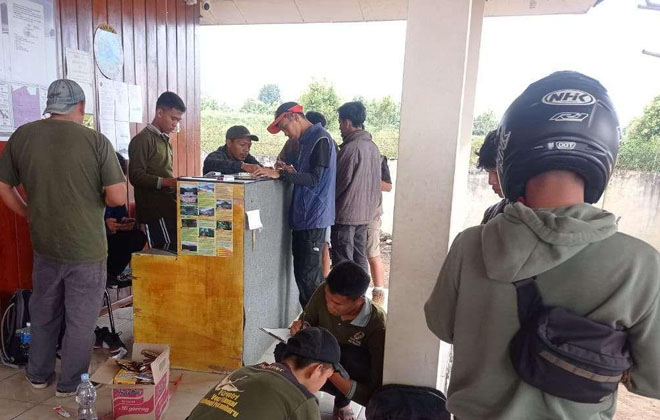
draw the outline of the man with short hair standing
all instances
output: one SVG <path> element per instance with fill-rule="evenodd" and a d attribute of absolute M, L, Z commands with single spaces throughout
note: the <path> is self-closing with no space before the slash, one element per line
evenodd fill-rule
<path fill-rule="evenodd" d="M 170 133 L 175 130 L 186 110 L 185 104 L 179 96 L 172 92 L 163 92 L 156 102 L 156 113 L 152 122 L 132 139 L 129 145 L 129 179 L 134 188 L 137 221 L 148 225 L 152 247 L 167 247 L 171 244 L 176 244 L 176 180 L 173 176 L 173 151 L 170 141 Z"/>
<path fill-rule="evenodd" d="M 234 174 L 242 172 L 247 172 L 252 173 L 262 166 L 249 152 L 253 141 L 259 141 L 258 136 L 251 134 L 249 130 L 243 126 L 237 125 L 229 128 L 226 133 L 226 144 L 208 155 L 204 161 L 203 170 L 203 175 L 212 172 L 219 172 L 223 174 Z"/>
<path fill-rule="evenodd" d="M 331 237 L 333 265 L 345 260 L 354 261 L 368 273 L 369 269 L 367 254 L 367 237 L 368 225 L 376 215 L 381 196 L 381 162 L 379 149 L 373 141 L 370 133 L 364 130 L 364 122 L 366 118 L 366 110 L 362 102 L 347 102 L 338 109 L 340 128 L 343 141 L 339 146 L 337 162 L 336 215 Z"/>
<path fill-rule="evenodd" d="M 33 247 L 33 292 L 29 304 L 32 340 L 26 377 L 33 387 L 39 389 L 46 388 L 55 372 L 56 348 L 59 334 L 63 323 L 67 326 L 62 344 L 62 370 L 57 384 L 56 397 L 72 396 L 80 382 L 80 375 L 88 371 L 93 341 L 93 333 L 106 283 L 107 244 L 104 225 L 104 207 L 124 205 L 126 198 L 126 183 L 112 145 L 105 136 L 82 125 L 85 105 L 84 91 L 72 80 L 60 79 L 52 83 L 48 90 L 46 113 L 51 114 L 49 118 L 23 125 L 13 133 L 0 158 L 0 197 L 9 208 L 28 219 Z M 14 187 L 23 184 L 28 198 L 27 205 Z"/>
<path fill-rule="evenodd" d="M 275 113 L 275 120 L 267 127 L 270 133 L 275 134 L 281 131 L 290 139 L 300 142 L 300 153 L 295 167 L 283 167 L 279 169 L 260 168 L 252 175 L 269 177 L 293 184 L 293 197 L 289 215 L 292 232 L 292 249 L 295 279 L 300 293 L 299 298 L 300 304 L 304 308 L 317 287 L 323 280 L 321 257 L 327 227 L 332 226 L 335 216 L 336 148 L 334 141 L 331 136 L 320 123 L 312 125 L 305 117 L 302 106 L 294 102 L 288 102 L 279 106 Z"/>

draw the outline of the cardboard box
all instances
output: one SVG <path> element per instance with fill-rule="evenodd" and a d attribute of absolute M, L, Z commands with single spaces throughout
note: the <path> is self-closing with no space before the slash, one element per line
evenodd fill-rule
<path fill-rule="evenodd" d="M 114 359 L 110 358 L 92 375 L 91 380 L 105 385 L 112 388 L 113 414 L 113 419 L 130 420 L 161 420 L 169 402 L 169 394 L 168 390 L 170 363 L 170 349 L 168 345 L 137 343 L 133 344 L 132 360 L 141 361 L 145 359 L 141 354 L 141 350 L 151 350 L 161 354 L 151 364 L 155 385 L 118 385 L 113 383 L 113 379 L 120 368 Z"/>

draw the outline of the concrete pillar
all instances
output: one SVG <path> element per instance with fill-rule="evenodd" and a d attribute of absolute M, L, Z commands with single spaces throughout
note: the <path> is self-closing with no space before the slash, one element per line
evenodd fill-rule
<path fill-rule="evenodd" d="M 456 224 L 462 211 L 459 197 L 467 195 L 467 168 L 481 25 L 485 0 L 409 0 L 401 116 L 401 124 L 394 217 L 393 245 L 384 372 L 384 382 L 420 385 L 435 387 L 443 381 L 438 378 L 439 372 L 444 378 L 445 366 L 440 366 L 440 341 L 426 329 L 423 306 L 436 280 L 453 234 L 452 221 Z M 446 360 L 448 345 L 443 345 Z"/>

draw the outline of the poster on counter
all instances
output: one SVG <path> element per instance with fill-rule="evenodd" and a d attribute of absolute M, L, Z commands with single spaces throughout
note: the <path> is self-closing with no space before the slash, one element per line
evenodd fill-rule
<path fill-rule="evenodd" d="M 233 189 L 231 185 L 208 182 L 198 182 L 187 181 L 179 183 L 180 227 L 181 247 L 179 251 L 183 254 L 195 255 L 229 257 L 233 256 Z"/>

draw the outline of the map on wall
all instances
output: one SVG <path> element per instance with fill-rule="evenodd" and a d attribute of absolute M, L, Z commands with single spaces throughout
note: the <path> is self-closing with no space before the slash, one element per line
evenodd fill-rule
<path fill-rule="evenodd" d="M 106 77 L 113 80 L 122 80 L 123 70 L 123 53 L 121 36 L 113 32 L 107 30 L 102 27 L 98 27 L 95 33 L 94 40 L 94 50 L 96 63 L 101 73 Z"/>

